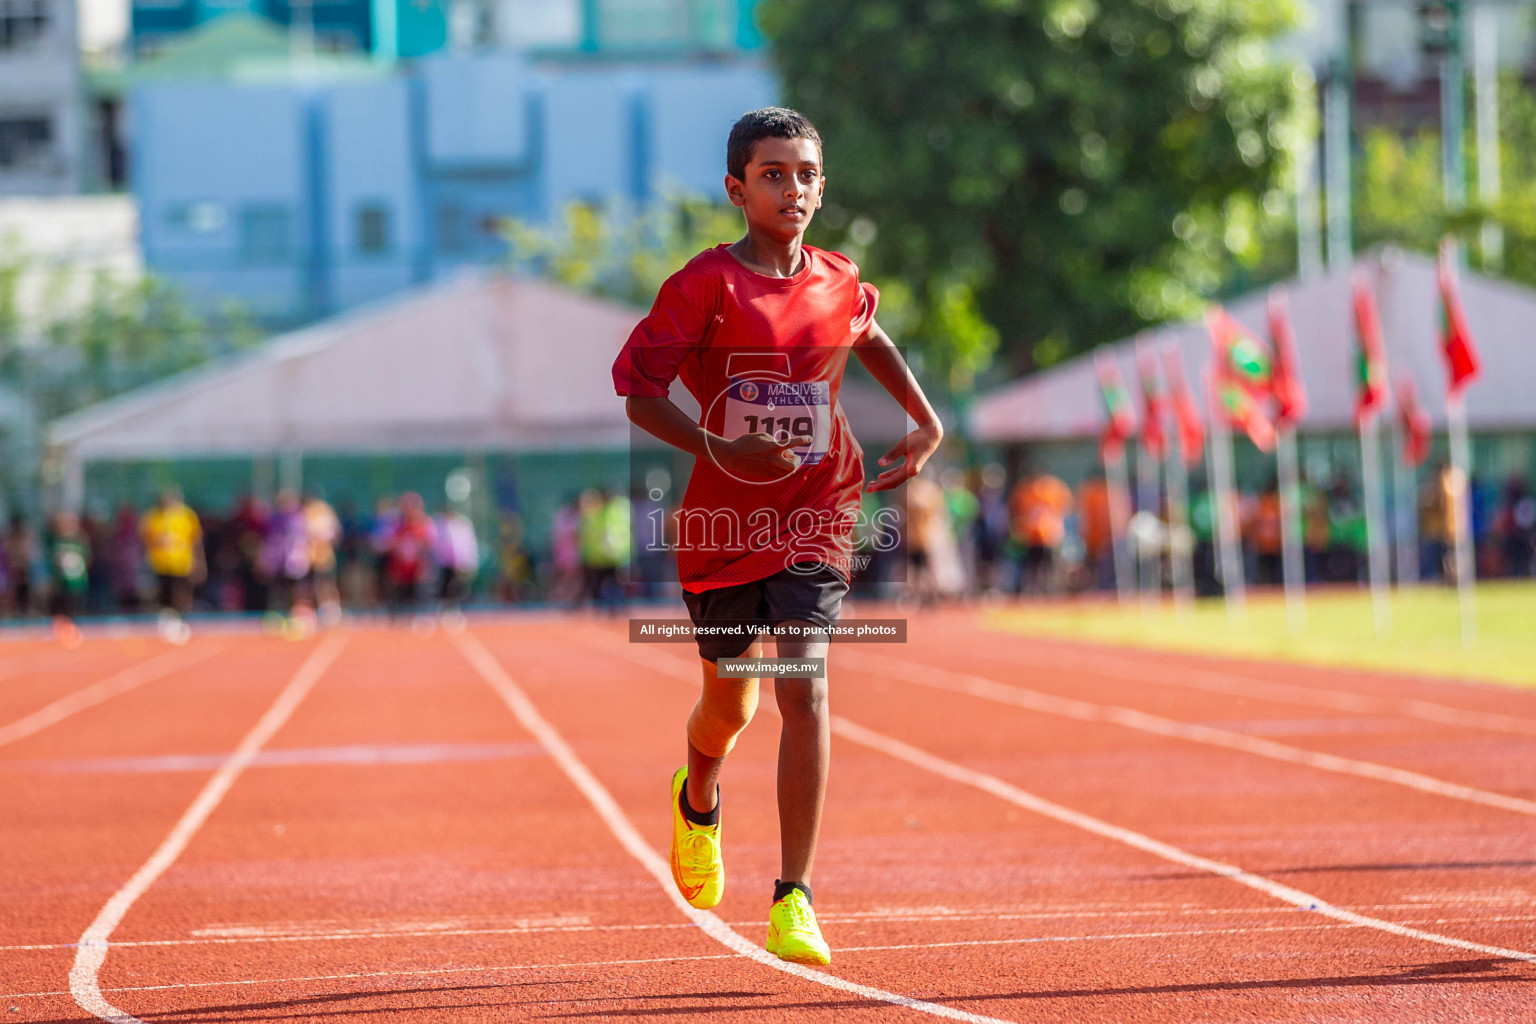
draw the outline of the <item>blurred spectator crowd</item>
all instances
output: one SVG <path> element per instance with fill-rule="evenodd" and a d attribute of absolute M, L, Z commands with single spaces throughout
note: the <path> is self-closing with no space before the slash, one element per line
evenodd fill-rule
<path fill-rule="evenodd" d="M 503 601 L 539 599 L 614 605 L 634 591 L 628 580 L 631 544 L 630 502 L 621 495 L 592 489 L 573 496 L 556 512 L 546 549 L 537 559 L 526 549 L 521 518 L 511 511 L 501 515 L 492 544 L 486 546 L 466 512 L 446 503 L 433 514 L 417 493 L 379 499 L 370 515 L 343 504 L 339 511 L 319 496 L 281 492 L 270 502 L 248 496 L 223 513 L 190 507 L 171 486 L 146 510 L 122 505 L 110 519 L 60 512 L 41 525 L 16 516 L 0 528 L 0 618 L 46 615 L 70 620 L 81 615 L 214 611 L 310 616 L 323 625 L 337 621 L 343 608 L 403 614 L 458 611 L 472 597 Z"/>
<path fill-rule="evenodd" d="M 111 519 L 60 513 L 41 525 L 16 517 L 0 528 L 0 618 L 207 611 L 271 613 L 333 623 L 345 608 L 401 614 L 455 613 L 470 599 L 502 603 L 532 601 L 616 609 L 629 599 L 656 597 L 675 590 L 675 555 L 653 539 L 668 532 L 675 509 L 653 494 L 591 489 L 569 496 L 554 513 L 543 545 L 529 545 L 519 515 L 504 510 L 486 538 L 467 515 L 447 502 L 433 514 L 415 492 L 379 500 L 367 515 L 344 503 L 338 511 L 319 496 L 281 492 L 271 502 L 246 497 L 223 513 L 193 509 L 170 487 L 146 510 L 122 505 Z M 1116 531 L 1111 520 L 1112 501 L 1103 476 L 1091 476 L 1074 489 L 1050 473 L 1025 472 L 1010 484 L 1001 465 L 915 477 L 902 495 L 866 495 L 864 525 L 887 509 L 889 529 L 859 527 L 854 559 L 855 589 L 870 596 L 927 600 L 989 594 L 1057 594 L 1114 588 L 1113 537 L 1121 532 L 1137 565 L 1151 560 L 1166 581 L 1173 549 L 1188 544 L 1199 593 L 1218 593 L 1212 497 L 1199 479 L 1192 481 L 1187 530 L 1169 530 L 1166 502 L 1132 495 Z M 1308 583 L 1354 583 L 1366 574 L 1366 531 L 1362 505 L 1350 479 L 1339 475 L 1324 484 L 1302 482 L 1302 534 Z M 1522 477 L 1496 485 L 1472 481 L 1472 526 L 1480 578 L 1536 575 L 1536 500 Z M 1417 524 L 1418 579 L 1449 579 L 1458 479 L 1443 465 L 1427 475 L 1410 510 Z M 1282 582 L 1280 497 L 1273 486 L 1237 496 L 1246 577 L 1259 585 Z"/>
<path fill-rule="evenodd" d="M 1103 475 L 1091 476 L 1074 489 L 1050 473 L 1025 472 L 1008 488 L 1001 465 L 963 473 L 951 472 L 941 484 L 920 477 L 908 485 L 904 538 L 907 577 L 919 598 L 980 593 L 1051 594 L 1115 588 L 1114 536 L 1123 534 L 1132 566 L 1151 562 L 1164 584 L 1171 578 L 1171 553 L 1185 545 L 1191 555 L 1197 592 L 1219 594 L 1214 498 L 1201 479 L 1192 480 L 1186 528 L 1170 529 L 1167 502 L 1160 496 L 1129 494 L 1119 525 L 1112 522 L 1111 495 Z M 1354 583 L 1366 580 L 1368 531 L 1358 489 L 1347 476 L 1337 475 L 1322 483 L 1302 481 L 1300 498 L 1305 571 L 1307 583 Z M 1472 526 L 1479 578 L 1536 576 L 1536 500 L 1524 478 L 1513 476 L 1498 485 L 1474 478 L 1471 491 Z M 1430 471 L 1406 507 L 1389 511 L 1389 544 L 1400 554 L 1405 540 L 1417 565 L 1403 558 L 1398 572 L 1421 582 L 1451 580 L 1460 479 L 1448 465 Z M 1282 583 L 1282 518 L 1279 491 L 1273 484 L 1235 496 L 1246 579 L 1262 585 Z M 876 560 L 866 579 L 877 584 L 894 576 Z"/>

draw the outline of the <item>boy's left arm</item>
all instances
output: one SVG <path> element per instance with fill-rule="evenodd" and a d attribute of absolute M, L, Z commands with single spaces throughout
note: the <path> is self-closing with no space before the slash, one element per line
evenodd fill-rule
<path fill-rule="evenodd" d="M 866 485 L 866 491 L 873 492 L 895 488 L 919 472 L 928 459 L 938 448 L 943 436 L 943 427 L 897 347 L 877 324 L 871 323 L 870 330 L 854 343 L 854 351 L 863 365 L 880 385 L 898 401 L 917 426 L 877 461 L 884 467 L 905 455 L 905 461 L 888 469 Z"/>

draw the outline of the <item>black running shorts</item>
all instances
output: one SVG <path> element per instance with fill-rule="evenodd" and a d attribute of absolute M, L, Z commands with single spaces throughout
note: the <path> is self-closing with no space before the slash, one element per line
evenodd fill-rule
<path fill-rule="evenodd" d="M 716 626 L 736 626 L 741 628 L 718 634 L 699 634 L 697 642 L 701 658 L 712 662 L 744 655 L 762 630 L 785 621 L 802 621 L 829 627 L 837 623 L 848 584 L 837 572 L 823 563 L 787 568 L 760 580 L 717 588 L 699 593 L 684 592 L 683 597 L 695 627 Z"/>

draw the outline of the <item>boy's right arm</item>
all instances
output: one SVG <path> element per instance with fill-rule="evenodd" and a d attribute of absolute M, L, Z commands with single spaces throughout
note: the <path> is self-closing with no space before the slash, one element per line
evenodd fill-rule
<path fill-rule="evenodd" d="M 746 434 L 731 440 L 712 434 L 690 417 L 666 396 L 643 396 L 631 395 L 626 398 L 626 414 L 634 424 L 657 438 L 698 458 L 708 458 L 726 472 L 752 480 L 773 480 L 788 476 L 798 465 L 798 458 L 791 449 L 811 444 L 812 438 L 808 436 L 791 437 L 780 443 L 767 433 Z"/>

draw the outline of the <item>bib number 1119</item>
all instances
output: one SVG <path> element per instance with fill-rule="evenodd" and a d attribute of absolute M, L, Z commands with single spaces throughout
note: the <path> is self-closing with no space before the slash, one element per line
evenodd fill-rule
<path fill-rule="evenodd" d="M 811 416 L 784 417 L 744 415 L 743 419 L 746 427 L 746 433 L 767 433 L 782 441 L 788 437 L 813 435 L 814 421 Z"/>

